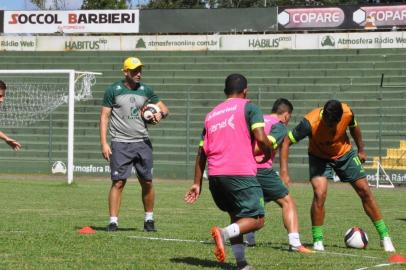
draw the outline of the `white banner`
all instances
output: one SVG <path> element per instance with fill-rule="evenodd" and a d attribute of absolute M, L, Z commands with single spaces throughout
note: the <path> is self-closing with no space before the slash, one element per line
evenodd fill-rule
<path fill-rule="evenodd" d="M 41 33 L 49 34 L 58 33 L 139 33 L 139 10 L 74 10 L 70 11 L 4 11 L 4 34 L 14 33 L 18 34 Z"/>
<path fill-rule="evenodd" d="M 248 35 L 180 35 L 148 36 L 28 36 L 0 36 L 0 50 L 9 51 L 133 51 L 189 51 L 208 50 L 212 51 L 225 50 L 273 50 L 288 49 L 293 50 L 298 49 L 302 50 L 307 49 L 355 49 L 378 48 L 406 48 L 406 32 L 397 32 L 345 33 L 288 34 Z"/>

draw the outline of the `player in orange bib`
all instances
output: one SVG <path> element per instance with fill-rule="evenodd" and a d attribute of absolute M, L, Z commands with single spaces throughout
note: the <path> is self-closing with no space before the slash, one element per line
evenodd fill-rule
<path fill-rule="evenodd" d="M 336 100 L 330 100 L 321 108 L 317 108 L 306 114 L 302 121 L 289 133 L 281 147 L 281 162 L 280 175 L 286 184 L 290 181 L 287 162 L 288 160 L 288 150 L 290 145 L 298 142 L 306 137 L 309 138 L 308 152 L 309 158 L 309 169 L 310 181 L 312 185 L 314 194 L 311 208 L 311 212 L 313 243 L 314 250 L 320 251 L 324 251 L 323 236 L 323 226 L 325 214 L 325 209 L 324 205 L 327 195 L 327 179 L 333 179 L 333 169 L 341 181 L 350 183 L 361 199 L 363 207 L 366 213 L 372 221 L 380 236 L 381 244 L 386 252 L 392 252 L 396 251 L 389 236 L 388 229 L 383 220 L 381 212 L 375 198 L 370 190 L 362 163 L 364 163 L 366 158 L 361 132 L 353 113 L 350 107 L 346 104 Z M 348 127 L 351 135 L 354 140 L 357 147 L 357 152 L 352 146 L 346 131 Z"/>

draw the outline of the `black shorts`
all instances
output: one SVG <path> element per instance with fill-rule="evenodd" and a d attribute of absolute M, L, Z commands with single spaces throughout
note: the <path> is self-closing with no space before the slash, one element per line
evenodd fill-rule
<path fill-rule="evenodd" d="M 126 180 L 131 174 L 133 166 L 138 176 L 142 180 L 152 180 L 153 161 L 152 150 L 152 143 L 148 140 L 144 141 L 136 142 L 112 142 L 111 145 L 112 154 L 110 158 L 111 179 L 114 181 L 121 180 Z"/>

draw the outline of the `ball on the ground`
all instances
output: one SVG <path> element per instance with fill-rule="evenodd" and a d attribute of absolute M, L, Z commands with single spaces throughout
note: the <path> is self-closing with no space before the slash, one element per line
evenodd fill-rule
<path fill-rule="evenodd" d="M 143 120 L 147 123 L 152 124 L 156 124 L 156 122 L 154 118 L 154 114 L 160 112 L 160 108 L 157 105 L 153 104 L 148 104 L 144 106 L 141 111 L 141 116 Z"/>
<path fill-rule="evenodd" d="M 353 227 L 349 229 L 348 229 L 346 233 L 345 234 L 344 241 L 347 247 L 359 249 L 364 249 L 367 247 L 368 241 L 368 237 L 365 231 L 358 227 Z"/>

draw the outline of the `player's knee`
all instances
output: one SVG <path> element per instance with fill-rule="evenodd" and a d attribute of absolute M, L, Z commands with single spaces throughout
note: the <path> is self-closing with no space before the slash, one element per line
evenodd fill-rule
<path fill-rule="evenodd" d="M 256 230 L 258 230 L 262 228 L 262 226 L 263 228 L 265 223 L 265 219 L 262 215 L 262 217 L 258 217 L 256 220 Z"/>
<path fill-rule="evenodd" d="M 116 180 L 118 181 L 113 181 L 112 186 L 112 188 L 122 190 L 124 187 L 126 183 L 126 181 L 124 180 Z"/>
<path fill-rule="evenodd" d="M 153 184 L 151 180 L 149 181 L 148 181 L 142 180 L 144 181 L 140 181 L 141 186 L 143 190 L 149 190 L 153 189 Z"/>
<path fill-rule="evenodd" d="M 324 190 L 315 190 L 314 193 L 314 197 L 315 201 L 320 202 L 320 203 L 325 201 L 326 200 L 327 192 Z"/>

